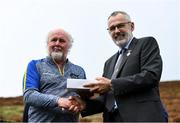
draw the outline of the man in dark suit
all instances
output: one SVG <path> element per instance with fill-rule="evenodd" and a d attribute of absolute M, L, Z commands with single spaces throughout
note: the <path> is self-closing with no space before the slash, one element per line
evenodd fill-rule
<path fill-rule="evenodd" d="M 91 83 L 84 86 L 89 87 L 92 92 L 101 94 L 100 96 L 94 99 L 86 99 L 86 109 L 82 112 L 82 116 L 85 116 L 97 113 L 103 112 L 103 116 L 104 122 L 120 122 L 118 121 L 127 122 L 131 121 L 136 122 L 163 122 L 167 121 L 167 113 L 160 99 L 159 90 L 159 83 L 162 71 L 162 60 L 160 54 L 159 48 L 155 38 L 151 37 L 146 37 L 138 39 L 134 37 L 132 33 L 134 29 L 134 24 L 131 20 L 129 15 L 125 12 L 121 11 L 115 11 L 109 16 L 108 21 L 108 30 L 111 37 L 115 44 L 119 47 L 119 51 L 112 56 L 105 62 L 104 69 L 103 77 L 96 77 L 96 83 Z"/>

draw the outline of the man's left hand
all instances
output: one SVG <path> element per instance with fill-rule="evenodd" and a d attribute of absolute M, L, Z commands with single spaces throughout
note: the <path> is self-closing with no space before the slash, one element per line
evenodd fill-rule
<path fill-rule="evenodd" d="M 106 92 L 110 90 L 111 88 L 111 80 L 104 77 L 97 77 L 96 80 L 96 82 L 88 83 L 90 84 L 85 84 L 84 87 L 90 88 L 90 91 L 94 93 L 100 93 L 101 94 Z"/>

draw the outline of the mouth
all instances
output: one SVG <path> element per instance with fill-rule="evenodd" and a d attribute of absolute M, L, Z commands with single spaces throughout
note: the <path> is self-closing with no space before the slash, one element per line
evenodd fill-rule
<path fill-rule="evenodd" d="M 63 50 L 59 47 L 54 47 L 51 49 L 55 52 L 61 52 Z"/>
<path fill-rule="evenodd" d="M 114 37 L 115 40 L 123 40 L 125 38 L 126 34 L 124 33 L 116 33 Z"/>

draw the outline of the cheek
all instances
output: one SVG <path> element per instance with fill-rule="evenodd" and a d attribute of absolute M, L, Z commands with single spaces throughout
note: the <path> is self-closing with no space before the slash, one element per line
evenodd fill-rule
<path fill-rule="evenodd" d="M 48 48 L 52 47 L 53 44 L 50 42 L 48 44 Z"/>
<path fill-rule="evenodd" d="M 67 44 L 62 44 L 61 47 L 62 45 L 63 49 L 69 49 L 69 45 Z"/>
<path fill-rule="evenodd" d="M 115 37 L 115 33 L 110 33 L 110 35 L 113 39 Z"/>
<path fill-rule="evenodd" d="M 64 49 L 65 52 L 67 52 L 69 48 L 69 46 L 65 46 Z"/>
<path fill-rule="evenodd" d="M 51 53 L 52 52 L 52 48 L 48 47 L 48 53 Z"/>
<path fill-rule="evenodd" d="M 109 33 L 109 34 L 112 38 L 112 34 L 114 33 L 110 32 Z"/>
<path fill-rule="evenodd" d="M 52 46 L 54 45 L 48 44 L 47 48 L 50 53 L 52 50 Z"/>

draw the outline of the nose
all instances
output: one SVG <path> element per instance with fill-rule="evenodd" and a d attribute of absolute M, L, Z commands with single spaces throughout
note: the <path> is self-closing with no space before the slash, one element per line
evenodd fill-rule
<path fill-rule="evenodd" d="M 119 28 L 116 26 L 114 31 L 116 32 L 120 32 Z"/>
<path fill-rule="evenodd" d="M 56 45 L 59 45 L 60 44 L 60 40 L 58 38 L 55 42 Z"/>

